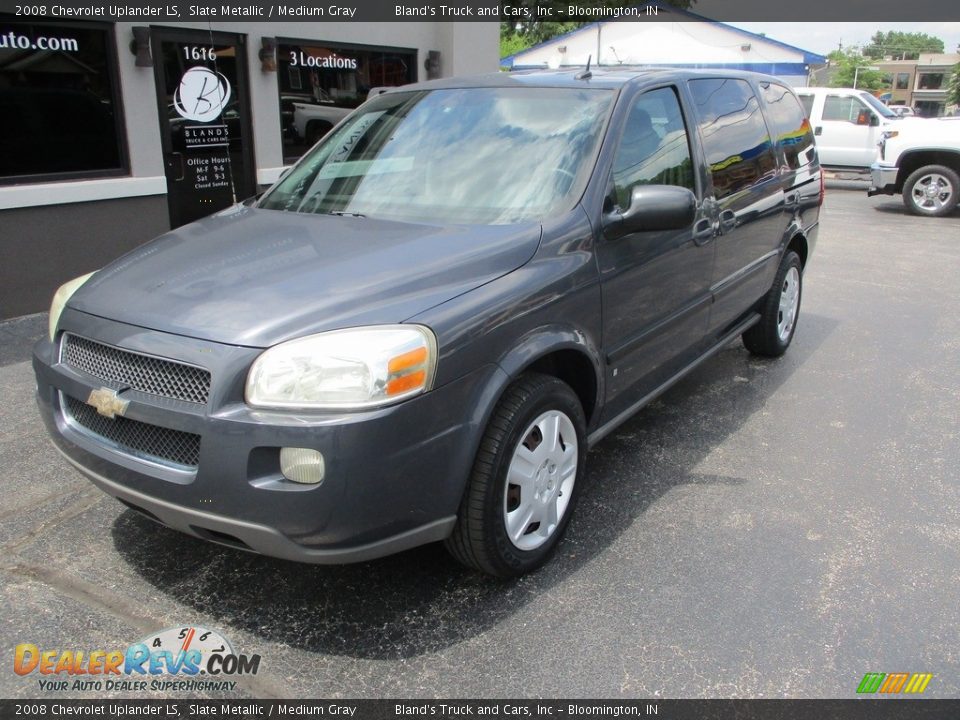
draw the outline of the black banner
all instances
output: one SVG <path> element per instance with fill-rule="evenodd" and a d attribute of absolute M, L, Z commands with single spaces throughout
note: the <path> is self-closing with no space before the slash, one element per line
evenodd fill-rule
<path fill-rule="evenodd" d="M 646 2 L 570 0 L 519 0 L 510 3 L 487 0 L 200 0 L 162 2 L 79 0 L 27 0 L 23 2 L 0 0 L 0 11 L 34 21 L 45 19 L 79 19 L 157 23 L 232 21 L 249 22 L 385 22 L 398 21 L 429 22 L 572 21 L 628 20 L 647 22 L 696 20 L 687 11 L 705 18 L 722 21 L 864 22 L 935 21 L 960 20 L 960 4 L 954 0 L 872 0 L 865 2 L 854 0 L 805 0 L 801 2 L 772 2 L 764 0 L 678 0 L 679 8 L 663 0 Z"/>
<path fill-rule="evenodd" d="M 603 718 L 640 718 L 662 720 L 944 720 L 960 717 L 960 700 L 881 699 L 807 700 L 493 700 L 253 700 L 214 701 L 208 700 L 122 700 L 0 700 L 0 718 L 22 718 L 33 720 L 52 718 L 209 718 L 214 720 L 270 718 L 383 720 L 398 718 L 433 718 L 438 719 L 489 717 L 508 719 L 577 718 L 584 720 Z"/>

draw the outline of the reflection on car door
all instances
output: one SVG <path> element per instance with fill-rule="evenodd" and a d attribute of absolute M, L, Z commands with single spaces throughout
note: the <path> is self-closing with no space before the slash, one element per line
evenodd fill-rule
<path fill-rule="evenodd" d="M 614 239 L 600 239 L 597 252 L 601 275 L 603 311 L 603 335 L 608 354 L 607 402 L 603 417 L 614 417 L 647 391 L 659 385 L 697 352 L 704 337 L 709 310 L 714 224 L 697 197 L 699 207 L 693 224 L 679 230 L 634 232 Z M 669 86 L 643 92 L 633 99 L 620 137 L 610 177 L 610 189 L 604 211 L 627 210 L 633 186 L 640 184 L 675 185 L 698 191 L 687 127 L 676 87 Z"/>
<path fill-rule="evenodd" d="M 784 217 L 784 197 L 775 149 L 756 95 L 750 83 L 741 78 L 694 79 L 688 83 L 694 100 L 698 127 L 706 156 L 710 179 L 710 193 L 717 204 L 720 234 L 717 239 L 712 284 L 714 299 L 709 322 L 711 335 L 722 334 L 736 323 L 750 306 L 770 288 L 778 260 L 777 255 Z"/>

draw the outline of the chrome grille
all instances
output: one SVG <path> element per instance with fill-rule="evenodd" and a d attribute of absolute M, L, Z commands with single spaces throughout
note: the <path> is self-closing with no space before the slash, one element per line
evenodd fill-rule
<path fill-rule="evenodd" d="M 211 378 L 209 371 L 190 365 L 124 350 L 67 333 L 62 340 L 61 361 L 67 365 L 109 383 L 117 384 L 152 395 L 206 405 L 208 400 Z"/>
<path fill-rule="evenodd" d="M 70 396 L 62 395 L 64 403 L 63 409 L 65 417 L 91 434 L 126 453 L 164 462 L 196 468 L 199 461 L 200 435 L 162 427 L 122 417 L 112 419 L 102 416 L 91 406 Z"/>

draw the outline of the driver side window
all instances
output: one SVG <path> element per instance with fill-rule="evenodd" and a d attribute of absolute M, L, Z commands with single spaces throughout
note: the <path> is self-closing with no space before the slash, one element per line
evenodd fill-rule
<path fill-rule="evenodd" d="M 676 91 L 672 88 L 660 88 L 642 94 L 634 101 L 627 119 L 614 162 L 613 177 L 617 203 L 624 211 L 629 205 L 633 186 L 644 184 L 675 185 L 695 191 L 691 154 L 686 127 Z"/>
<path fill-rule="evenodd" d="M 834 95 L 828 95 L 825 100 L 823 115 L 823 120 L 844 121 L 858 125 L 858 118 L 862 112 L 867 112 L 869 117 L 870 111 L 864 103 L 855 97 Z"/>

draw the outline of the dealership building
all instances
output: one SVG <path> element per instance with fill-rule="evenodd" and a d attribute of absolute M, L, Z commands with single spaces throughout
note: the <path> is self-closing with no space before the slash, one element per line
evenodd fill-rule
<path fill-rule="evenodd" d="M 811 71 L 827 62 L 827 57 L 797 47 L 677 8 L 652 3 L 635 9 L 657 14 L 594 22 L 502 59 L 500 65 L 506 69 L 560 68 L 585 66 L 589 60 L 594 66 L 667 66 L 701 69 L 754 71 L 775 76 L 793 86 L 806 86 Z"/>
<path fill-rule="evenodd" d="M 53 21 L 29 22 L 0 14 L 0 319 L 46 310 L 53 290 L 63 281 L 95 269 L 157 235 L 250 196 L 277 179 L 281 172 L 335 123 L 379 88 L 433 78 L 497 70 L 498 23 L 177 22 L 169 25 L 120 22 Z"/>

